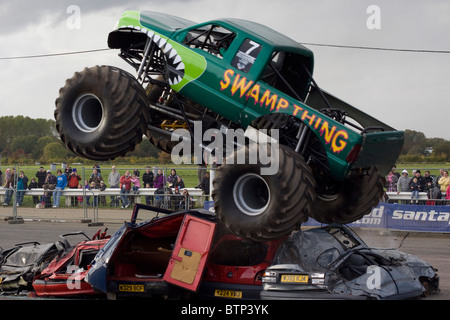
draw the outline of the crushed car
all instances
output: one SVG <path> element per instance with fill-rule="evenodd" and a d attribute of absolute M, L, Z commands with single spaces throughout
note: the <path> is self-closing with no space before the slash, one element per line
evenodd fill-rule
<path fill-rule="evenodd" d="M 263 283 L 262 299 L 363 299 L 406 299 L 424 296 L 439 290 L 439 276 L 436 269 L 424 261 L 415 256 L 404 253 L 396 249 L 383 249 L 369 248 L 359 236 L 349 228 L 342 225 L 333 224 L 328 226 L 296 232 L 282 244 L 272 264 L 266 271 L 262 279 Z"/>
<path fill-rule="evenodd" d="M 267 242 L 259 242 L 241 238 L 231 233 L 218 222 L 214 214 L 206 210 L 192 210 L 175 212 L 136 203 L 130 222 L 125 222 L 98 253 L 92 263 L 85 280 L 96 290 L 105 293 L 109 299 L 149 297 L 171 299 L 207 298 L 258 299 L 262 286 L 262 277 L 263 273 L 275 256 L 277 250 L 283 239 Z M 156 217 L 146 221 L 138 220 L 140 211 L 155 211 Z"/>
<path fill-rule="evenodd" d="M 100 229 L 91 240 L 84 232 L 79 232 L 62 235 L 65 249 L 63 253 L 54 258 L 48 266 L 38 275 L 34 277 L 32 285 L 36 295 L 40 297 L 53 296 L 69 296 L 92 295 L 98 295 L 102 293 L 94 291 L 91 285 L 84 281 L 86 275 L 91 263 L 98 252 L 107 242 L 110 237 L 106 235 L 107 228 L 102 234 Z M 80 242 L 73 246 L 69 244 L 66 237 L 70 235 L 82 235 L 87 239 Z"/>
<path fill-rule="evenodd" d="M 25 292 L 32 289 L 31 285 L 34 277 L 40 273 L 55 257 L 64 251 L 64 244 L 60 241 L 53 243 L 40 244 L 39 242 L 32 242 L 20 243 L 9 249 L 4 250 L 0 250 L 0 293 L 18 293 Z"/>

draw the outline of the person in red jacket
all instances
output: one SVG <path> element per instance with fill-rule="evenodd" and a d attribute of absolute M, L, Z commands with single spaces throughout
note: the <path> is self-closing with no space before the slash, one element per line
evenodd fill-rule
<path fill-rule="evenodd" d="M 131 176 L 129 171 L 127 170 L 124 175 L 120 177 L 120 195 L 122 203 L 121 209 L 122 208 L 127 208 L 130 204 L 128 200 L 128 195 L 130 191 L 131 187 Z"/>
<path fill-rule="evenodd" d="M 74 168 L 70 174 L 67 179 L 68 181 L 68 187 L 71 189 L 78 189 L 79 182 L 81 179 L 81 177 L 77 174 L 77 170 Z M 78 206 L 78 200 L 76 196 L 72 196 L 74 197 L 71 197 L 71 206 L 75 206 L 74 207 Z"/>

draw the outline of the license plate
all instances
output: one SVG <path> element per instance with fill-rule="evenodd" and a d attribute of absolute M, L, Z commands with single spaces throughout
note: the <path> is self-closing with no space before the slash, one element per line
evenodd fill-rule
<path fill-rule="evenodd" d="M 308 283 L 308 275 L 282 275 L 281 278 L 281 282 L 288 283 Z"/>
<path fill-rule="evenodd" d="M 242 297 L 242 292 L 240 291 L 227 290 L 215 289 L 214 296 L 219 297 L 234 298 L 241 299 Z"/>
<path fill-rule="evenodd" d="M 144 285 L 132 284 L 120 284 L 119 287 L 119 291 L 124 292 L 144 292 Z"/>

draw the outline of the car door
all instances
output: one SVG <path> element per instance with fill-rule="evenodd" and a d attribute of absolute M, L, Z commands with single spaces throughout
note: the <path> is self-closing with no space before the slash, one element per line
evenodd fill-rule
<path fill-rule="evenodd" d="M 167 282 L 179 286 L 192 291 L 197 291 L 210 250 L 211 243 L 215 232 L 216 223 L 211 221 L 199 218 L 188 214 L 185 217 L 171 256 L 167 269 L 163 278 Z"/>
<path fill-rule="evenodd" d="M 178 31 L 173 38 L 182 43 L 196 53 L 204 57 L 206 63 L 206 67 L 200 78 L 184 87 L 180 92 L 205 107 L 234 122 L 240 122 L 241 113 L 245 106 L 246 102 L 245 92 L 251 85 L 256 80 L 254 74 L 249 72 L 261 47 L 248 39 L 244 39 L 239 35 L 239 31 L 226 24 L 218 22 L 210 22 L 190 28 Z"/>

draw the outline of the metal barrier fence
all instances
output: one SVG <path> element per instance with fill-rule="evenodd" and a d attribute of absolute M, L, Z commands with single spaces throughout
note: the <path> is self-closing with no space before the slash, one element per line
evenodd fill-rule
<path fill-rule="evenodd" d="M 200 182 L 200 176 L 207 171 L 211 174 L 210 183 L 214 177 L 214 170 L 203 167 L 182 167 L 176 168 L 177 173 L 181 176 L 185 184 L 181 191 L 185 189 L 190 193 L 187 202 L 181 194 L 174 194 L 174 188 L 165 188 L 164 194 L 160 194 L 157 188 L 139 187 L 139 194 L 134 194 L 132 190 L 126 197 L 129 203 L 128 208 L 121 208 L 126 205 L 121 198 L 120 188 L 107 188 L 102 191 L 96 189 L 92 190 L 85 188 L 85 182 L 89 182 L 93 169 L 82 166 L 77 168 L 83 183 L 80 189 L 65 188 L 61 192 L 60 207 L 52 208 L 55 191 L 48 191 L 49 195 L 44 202 L 42 198 L 47 191 L 41 188 L 22 191 L 12 188 L 0 188 L 0 216 L 15 222 L 18 218 L 40 220 L 80 220 L 86 222 L 121 222 L 130 218 L 132 208 L 134 203 L 143 203 L 175 210 L 187 208 L 203 208 L 204 202 L 209 200 L 209 196 L 204 194 L 203 190 L 196 188 Z M 158 167 L 154 166 L 150 168 L 143 168 L 117 167 L 116 169 L 122 176 L 127 169 L 131 172 L 138 171 L 141 184 L 144 172 L 148 169 L 156 176 L 158 170 L 162 171 L 163 175 L 167 181 L 171 172 L 171 167 Z M 400 203 L 407 204 L 411 203 L 411 192 L 406 192 L 386 192 L 390 203 Z M 445 200 L 445 193 L 441 199 L 428 199 L 426 192 L 420 192 L 418 200 L 422 204 L 429 204 L 450 205 L 450 200 Z M 29 178 L 29 183 L 35 174 L 36 168 L 15 167 L 15 172 L 25 171 Z M 100 173 L 104 182 L 108 186 L 108 177 L 113 168 L 100 168 Z M 8 206 L 3 206 L 7 192 L 12 196 Z M 23 196 L 23 205 L 17 206 L 18 195 Z M 56 168 L 52 165 L 52 174 Z M 17 187 L 17 176 L 15 185 Z"/>
<path fill-rule="evenodd" d="M 163 189 L 145 187 L 142 179 L 146 169 L 150 169 L 155 176 L 161 170 L 165 180 L 169 180 L 171 167 L 133 168 L 119 167 L 115 169 L 122 175 L 127 171 L 140 171 L 139 178 L 141 186 L 136 193 L 131 189 L 128 194 L 122 194 L 120 188 L 109 188 L 108 176 L 112 169 L 101 168 L 100 173 L 104 182 L 108 187 L 102 191 L 85 187 L 85 183 L 89 183 L 94 168 L 77 167 L 82 183 L 81 188 L 66 188 L 60 191 L 37 188 L 22 190 L 17 190 L 17 176 L 15 182 L 15 188 L 0 188 L 0 217 L 8 220 L 12 223 L 21 223 L 23 219 L 55 221 L 77 220 L 90 223 L 113 222 L 129 221 L 134 203 L 139 203 L 176 210 L 191 208 L 203 208 L 204 201 L 210 198 L 198 187 L 201 175 L 208 171 L 213 176 L 214 172 L 202 167 L 192 167 L 185 168 L 176 168 L 177 173 L 186 184 L 177 190 L 168 187 L 168 181 Z M 28 184 L 36 172 L 36 168 L 15 167 L 15 172 L 23 171 L 29 174 Z M 60 195 L 59 207 L 53 209 L 53 200 L 59 191 Z M 22 205 L 18 204 L 19 198 L 23 196 Z M 183 196 L 184 189 L 188 192 L 189 196 Z M 7 205 L 2 204 L 10 197 Z M 53 167 L 52 173 L 56 175 Z"/>

